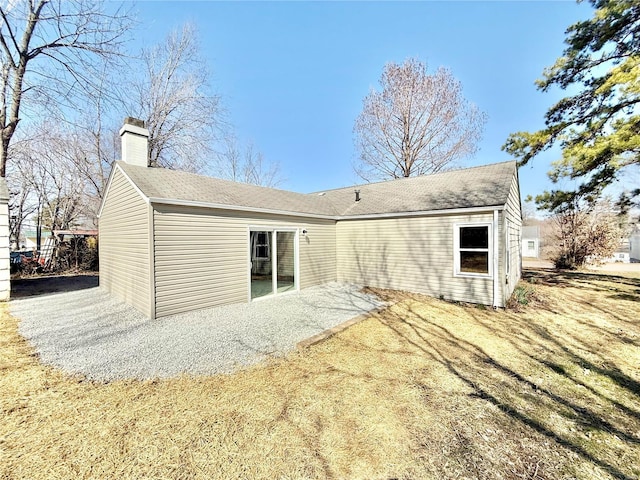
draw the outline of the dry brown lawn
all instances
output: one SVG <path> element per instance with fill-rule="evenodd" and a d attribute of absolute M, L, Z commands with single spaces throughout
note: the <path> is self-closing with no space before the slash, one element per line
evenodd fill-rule
<path fill-rule="evenodd" d="M 522 285 L 522 297 L 531 301 L 517 310 L 499 311 L 392 292 L 380 292 L 398 303 L 312 348 L 229 375 L 150 381 L 121 381 L 102 384 L 71 377 L 41 363 L 17 332 L 17 320 L 4 311 L 0 318 L 0 478 L 48 479 L 67 478 L 195 478 L 300 479 L 305 478 L 366 479 L 561 479 L 639 478 L 640 469 L 640 279 L 629 276 L 529 271 Z"/>

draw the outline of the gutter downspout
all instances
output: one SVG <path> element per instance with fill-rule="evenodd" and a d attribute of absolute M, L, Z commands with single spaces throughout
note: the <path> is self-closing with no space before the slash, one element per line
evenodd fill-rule
<path fill-rule="evenodd" d="M 499 226 L 498 222 L 499 218 L 499 211 L 494 209 L 493 214 L 493 308 L 499 308 L 499 289 L 500 285 L 499 278 L 500 280 L 499 269 L 499 259 L 500 249 Z"/>

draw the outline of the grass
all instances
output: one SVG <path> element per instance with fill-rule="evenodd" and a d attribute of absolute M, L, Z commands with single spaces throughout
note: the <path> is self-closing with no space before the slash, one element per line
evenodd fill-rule
<path fill-rule="evenodd" d="M 377 292 L 398 303 L 314 347 L 229 375 L 141 382 L 123 381 L 101 384 L 72 377 L 41 363 L 17 332 L 17 321 L 4 310 L 0 319 L 0 479 L 112 478 L 249 478 L 300 479 L 304 478 L 509 479 L 628 479 L 640 477 L 640 279 L 627 276 L 529 271 L 521 286 L 527 291 L 527 305 L 518 304 L 518 311 L 496 311 L 395 292 Z"/>

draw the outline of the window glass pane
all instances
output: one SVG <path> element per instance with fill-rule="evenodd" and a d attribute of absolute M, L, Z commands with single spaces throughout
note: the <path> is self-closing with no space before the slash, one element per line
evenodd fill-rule
<path fill-rule="evenodd" d="M 476 273 L 489 274 L 488 264 L 489 258 L 488 252 L 476 252 L 460 251 L 460 271 L 466 273 Z"/>
<path fill-rule="evenodd" d="M 535 248 L 535 242 L 533 241 L 528 241 L 528 248 L 532 250 L 533 249 Z"/>
<path fill-rule="evenodd" d="M 276 232 L 277 252 L 277 292 L 279 293 L 291 290 L 295 288 L 295 237 L 295 232 L 281 232 Z"/>
<path fill-rule="evenodd" d="M 269 232 L 250 232 L 250 252 L 252 260 L 259 259 L 269 259 L 270 254 L 269 237 Z"/>
<path fill-rule="evenodd" d="M 478 227 L 460 227 L 460 248 L 488 248 L 488 226 L 480 226 Z"/>

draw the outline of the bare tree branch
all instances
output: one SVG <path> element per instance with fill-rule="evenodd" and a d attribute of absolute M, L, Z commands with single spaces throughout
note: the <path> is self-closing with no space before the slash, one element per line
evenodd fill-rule
<path fill-rule="evenodd" d="M 390 63 L 385 66 L 380 81 L 381 91 L 372 90 L 363 102 L 363 109 L 356 120 L 354 128 L 355 141 L 360 163 L 353 168 L 359 176 L 367 181 L 385 178 L 395 178 L 439 172 L 450 167 L 452 163 L 475 153 L 487 116 L 463 98 L 461 85 L 448 70 L 441 68 L 431 75 L 427 75 L 427 65 L 416 59 L 408 59 L 401 65 Z"/>
<path fill-rule="evenodd" d="M 132 78 L 128 106 L 135 116 L 145 120 L 149 133 L 149 164 L 201 173 L 209 168 L 214 158 L 214 144 L 221 137 L 225 126 L 224 115 L 219 96 L 212 93 L 209 84 L 209 73 L 199 51 L 197 32 L 193 25 L 185 24 L 182 29 L 171 32 L 162 44 L 144 50 L 141 55 L 145 74 Z"/>
<path fill-rule="evenodd" d="M 274 162 L 268 162 L 260 151 L 259 152 L 251 142 L 243 148 L 239 146 L 237 138 L 232 135 L 228 135 L 224 144 L 224 151 L 217 156 L 217 163 L 213 173 L 218 177 L 239 182 L 275 188 L 282 184 L 285 180 L 281 172 L 279 164 Z"/>
<path fill-rule="evenodd" d="M 5 177 L 10 144 L 24 113 L 24 102 L 33 103 L 37 98 L 26 93 L 37 92 L 40 105 L 58 106 L 65 101 L 70 101 L 74 92 L 92 90 L 100 79 L 94 74 L 96 65 L 119 56 L 124 36 L 131 24 L 128 12 L 107 2 L 84 0 L 34 0 L 30 1 L 9 2 L 7 6 L 0 6 L 0 57 L 2 61 L 2 70 L 0 76 L 0 176 Z"/>

